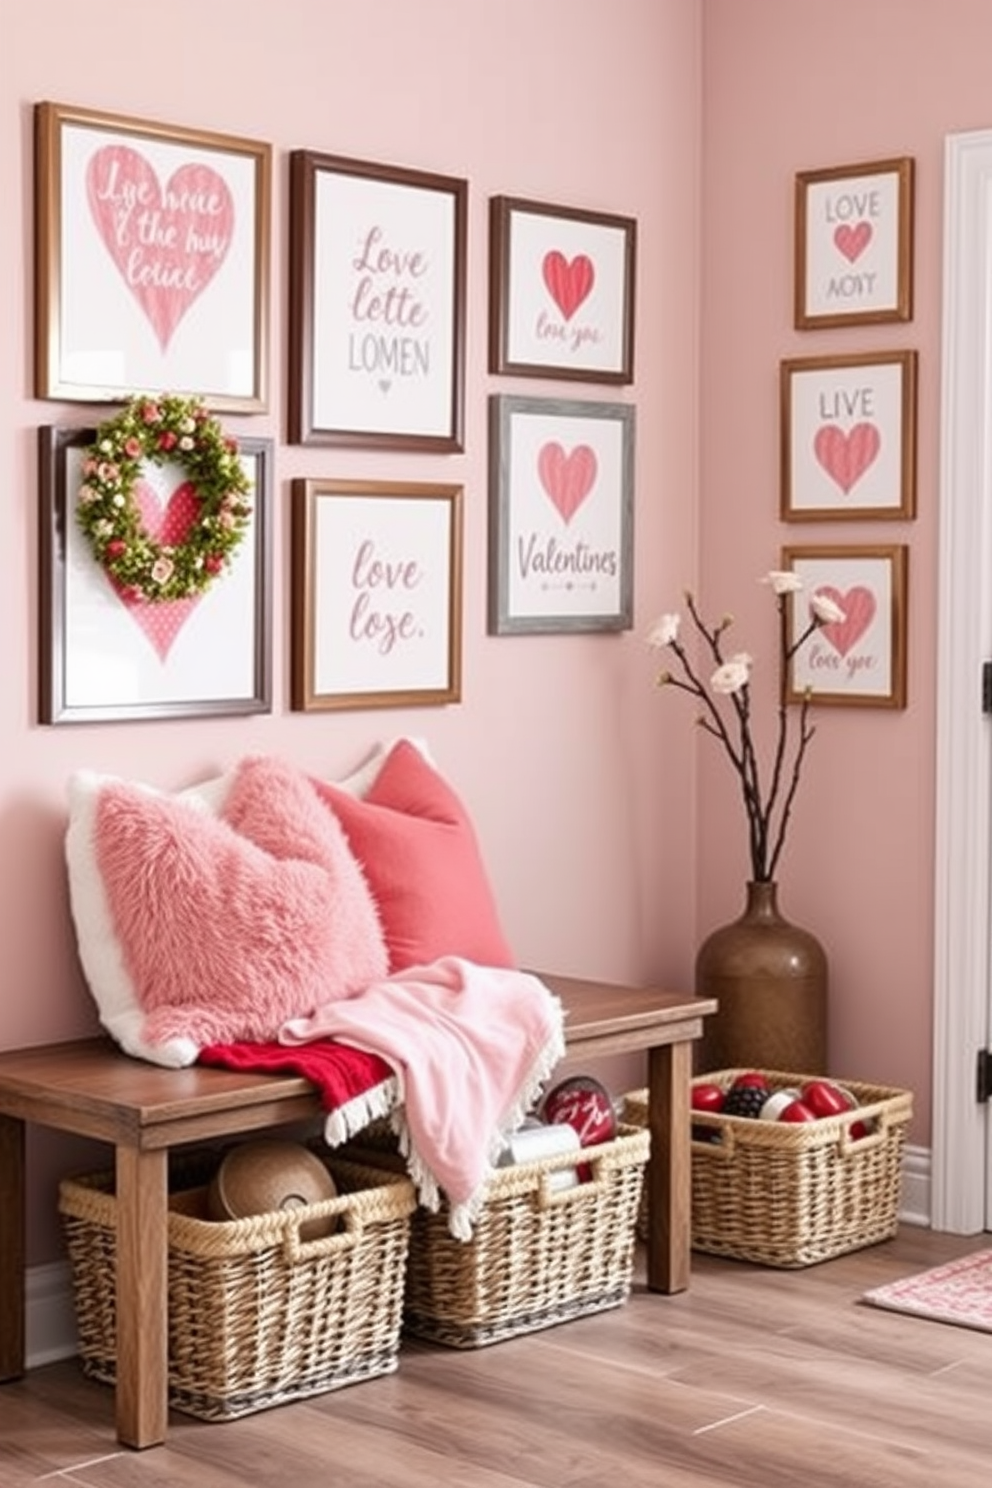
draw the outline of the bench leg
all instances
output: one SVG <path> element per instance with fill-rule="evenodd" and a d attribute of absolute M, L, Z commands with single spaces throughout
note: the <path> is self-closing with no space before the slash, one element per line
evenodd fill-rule
<path fill-rule="evenodd" d="M 685 1041 L 651 1048 L 648 1055 L 648 1101 L 651 1138 L 651 1155 L 646 1174 L 649 1198 L 649 1221 L 647 1251 L 647 1285 L 652 1290 L 673 1294 L 687 1289 L 690 1277 L 691 1219 L 691 1151 L 690 1112 L 691 1042 Z"/>
<path fill-rule="evenodd" d="M 132 1147 L 116 1148 L 117 1242 L 116 1273 L 116 1418 L 118 1439 L 125 1445 L 143 1449 L 165 1440 L 168 1413 L 167 1396 L 167 1151 L 140 1152 Z"/>
<path fill-rule="evenodd" d="M 25 1366 L 25 1124 L 21 1119 L 0 1115 L 0 1381 L 13 1380 L 23 1375 Z"/>

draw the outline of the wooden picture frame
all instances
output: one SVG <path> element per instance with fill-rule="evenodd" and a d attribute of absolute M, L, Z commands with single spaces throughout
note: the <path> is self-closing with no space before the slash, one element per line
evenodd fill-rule
<path fill-rule="evenodd" d="M 489 545 L 488 629 L 495 635 L 626 630 L 633 625 L 633 491 L 635 408 L 629 404 L 495 395 L 490 400 Z"/>
<path fill-rule="evenodd" d="M 795 572 L 803 581 L 803 589 L 788 597 L 788 635 L 795 640 L 809 622 L 807 596 L 822 592 L 845 611 L 845 620 L 821 626 L 793 657 L 786 678 L 786 701 L 799 703 L 808 691 L 813 703 L 903 709 L 906 705 L 908 548 L 904 545 L 878 546 L 790 546 L 782 549 L 781 568 Z"/>
<path fill-rule="evenodd" d="M 917 474 L 917 352 L 909 350 L 783 360 L 780 365 L 781 456 L 780 473 L 780 516 L 783 521 L 796 522 L 829 520 L 912 520 L 916 514 Z"/>
<path fill-rule="evenodd" d="M 273 441 L 266 439 L 239 439 L 239 453 L 251 480 L 252 521 L 226 572 L 195 598 L 141 607 L 118 595 L 91 552 L 74 516 L 84 456 L 96 430 L 47 426 L 39 428 L 39 721 L 47 725 L 261 713 L 271 711 L 271 528 Z M 185 479 L 179 465 L 165 465 L 157 475 L 164 492 Z"/>
<path fill-rule="evenodd" d="M 490 199 L 490 291 L 489 370 L 494 373 L 628 385 L 633 379 L 637 220 L 629 217 L 501 196 Z"/>
<path fill-rule="evenodd" d="M 258 413 L 267 410 L 272 146 L 262 142 L 47 102 L 35 106 L 35 396 L 43 399 L 92 402 L 124 401 L 137 390 L 197 395 L 212 409 Z"/>
<path fill-rule="evenodd" d="M 289 439 L 295 443 L 457 453 L 463 449 L 467 214 L 468 183 L 464 179 L 298 150 L 290 161 L 290 258 Z"/>
<path fill-rule="evenodd" d="M 903 157 L 797 173 L 795 187 L 794 320 L 797 329 L 912 320 L 913 308 L 914 158 Z"/>
<path fill-rule="evenodd" d="M 434 483 L 295 479 L 292 488 L 292 707 L 302 711 L 450 704 L 461 698 L 462 486 Z"/>

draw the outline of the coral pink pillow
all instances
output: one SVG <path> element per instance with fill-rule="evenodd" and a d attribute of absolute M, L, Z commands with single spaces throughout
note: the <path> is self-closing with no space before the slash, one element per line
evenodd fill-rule
<path fill-rule="evenodd" d="M 355 798 L 334 785 L 314 780 L 313 785 L 343 826 L 353 852 L 362 865 L 378 907 L 388 949 L 390 972 L 430 963 L 446 955 L 456 955 L 480 965 L 509 968 L 516 964 L 504 936 L 472 823 L 456 793 L 410 741 L 401 739 L 393 746 L 363 800 Z"/>
<path fill-rule="evenodd" d="M 387 974 L 387 952 L 371 891 L 338 823 L 323 807 L 306 775 L 273 758 L 243 759 L 213 794 L 168 795 L 130 782 L 80 772 L 70 780 L 70 821 L 66 844 L 72 909 L 82 965 L 105 1027 L 129 1053 L 166 1065 L 190 1064 L 205 1044 L 275 1039 L 282 1022 L 357 991 Z"/>

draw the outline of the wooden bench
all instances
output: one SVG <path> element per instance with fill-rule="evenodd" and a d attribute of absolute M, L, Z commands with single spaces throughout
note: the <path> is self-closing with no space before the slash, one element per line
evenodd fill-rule
<path fill-rule="evenodd" d="M 0 1053 L 0 1382 L 20 1377 L 25 1369 L 25 1127 L 30 1122 L 107 1142 L 115 1148 L 117 1211 L 117 1434 L 122 1444 L 140 1449 L 163 1442 L 167 1425 L 167 1159 L 172 1146 L 276 1127 L 322 1114 L 313 1085 L 296 1075 L 257 1075 L 201 1066 L 171 1071 L 126 1057 L 108 1040 L 99 1038 Z M 690 1091 L 692 1042 L 702 1034 L 703 1018 L 716 1010 L 716 1002 L 650 988 L 636 988 L 541 974 L 564 1005 L 568 1065 L 632 1051 L 647 1050 L 652 1157 L 648 1170 L 650 1221 L 647 1254 L 647 1286 L 671 1294 L 688 1287 L 690 1255 Z"/>

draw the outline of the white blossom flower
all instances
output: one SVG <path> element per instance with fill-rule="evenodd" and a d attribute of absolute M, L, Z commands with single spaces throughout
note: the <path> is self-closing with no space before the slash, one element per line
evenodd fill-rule
<path fill-rule="evenodd" d="M 823 624 L 843 622 L 846 617 L 845 611 L 831 598 L 820 591 L 812 595 L 809 600 L 809 608 L 816 620 Z"/>
<path fill-rule="evenodd" d="M 790 570 L 773 570 L 768 572 L 760 582 L 770 585 L 777 596 L 798 592 L 803 588 L 803 582 L 800 576 Z"/>
<path fill-rule="evenodd" d="M 744 653 L 726 661 L 715 670 L 710 679 L 710 684 L 715 692 L 725 695 L 736 693 L 750 681 L 750 669 L 749 660 Z"/>
<path fill-rule="evenodd" d="M 773 590 L 778 617 L 779 679 L 773 694 L 777 733 L 768 762 L 763 765 L 751 722 L 755 699 L 751 692 L 753 657 L 743 649 L 725 657 L 723 643 L 734 622 L 729 612 L 716 622 L 705 621 L 690 590 L 684 596 L 689 618 L 703 644 L 704 655 L 715 665 L 708 680 L 698 671 L 689 647 L 677 642 L 680 618 L 677 614 L 664 613 L 648 634 L 648 645 L 658 648 L 671 647 L 674 671 L 664 671 L 657 679 L 657 684 L 689 693 L 701 707 L 696 721 L 721 747 L 738 777 L 747 828 L 752 882 L 773 882 L 783 848 L 805 756 L 815 730 L 808 716 L 814 700 L 811 688 L 804 689 L 797 709 L 789 708 L 784 700 L 784 679 L 798 652 L 821 625 L 844 619 L 842 608 L 822 592 L 811 597 L 808 622 L 792 626 L 788 598 L 804 588 L 801 578 L 789 570 L 772 570 L 761 580 Z"/>
<path fill-rule="evenodd" d="M 648 634 L 647 643 L 652 648 L 661 649 L 669 645 L 677 639 L 681 616 L 677 613 L 666 613 L 659 618 L 651 628 Z"/>

